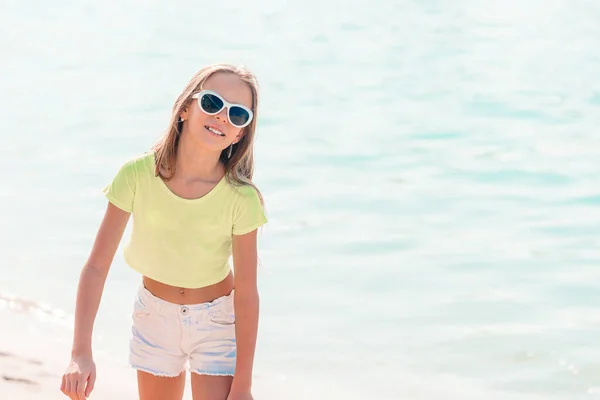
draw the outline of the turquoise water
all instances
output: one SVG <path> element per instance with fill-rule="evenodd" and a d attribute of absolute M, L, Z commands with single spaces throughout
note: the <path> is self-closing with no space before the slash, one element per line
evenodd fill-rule
<path fill-rule="evenodd" d="M 260 241 L 262 312 L 256 372 L 267 379 L 300 383 L 309 398 L 443 399 L 584 399 L 600 397 L 599 291 L 600 235 L 600 133 L 600 4 L 590 1 L 413 1 L 295 2 L 149 2 L 131 1 L 35 4 L 4 0 L 0 5 L 0 92 L 2 97 L 0 138 L 2 255 L 0 262 L 0 289 L 72 314 L 79 269 L 86 259 L 106 203 L 100 191 L 124 159 L 148 149 L 167 125 L 172 103 L 193 73 L 204 64 L 221 61 L 245 64 L 257 73 L 263 90 L 256 147 L 256 182 L 265 195 L 270 222 Z M 121 361 L 126 358 L 129 314 L 138 278 L 124 263 L 121 250 L 115 258 L 97 321 L 97 347 Z M 71 331 L 53 326 L 59 333 L 67 341 Z"/>

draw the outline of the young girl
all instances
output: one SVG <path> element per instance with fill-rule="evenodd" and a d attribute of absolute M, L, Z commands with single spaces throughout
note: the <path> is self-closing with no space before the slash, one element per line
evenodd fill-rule
<path fill-rule="evenodd" d="M 267 222 L 260 193 L 251 181 L 253 173 L 253 148 L 258 100 L 256 77 L 247 70 L 229 65 L 218 64 L 203 68 L 190 81 L 175 103 L 169 129 L 152 151 L 125 162 L 104 192 L 109 202 L 89 257 L 82 270 L 78 287 L 71 361 L 62 378 L 61 391 L 70 398 L 81 400 L 90 395 L 96 381 L 96 372 L 92 354 L 92 331 L 108 271 L 131 214 L 133 218 L 132 234 L 125 250 L 125 261 L 143 277 L 134 304 L 129 360 L 137 372 L 140 400 L 182 400 L 186 377 L 185 368 L 190 365 L 193 400 L 252 400 L 251 388 L 259 309 L 259 297 L 257 287 L 257 229 Z M 228 263 L 233 255 L 233 272 Z"/>

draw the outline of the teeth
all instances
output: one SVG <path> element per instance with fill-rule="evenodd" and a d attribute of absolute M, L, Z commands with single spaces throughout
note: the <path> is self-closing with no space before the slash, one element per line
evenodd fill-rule
<path fill-rule="evenodd" d="M 213 133 L 218 135 L 221 136 L 225 136 L 224 133 L 223 133 L 218 130 L 211 127 L 206 127 L 207 129 Z"/>

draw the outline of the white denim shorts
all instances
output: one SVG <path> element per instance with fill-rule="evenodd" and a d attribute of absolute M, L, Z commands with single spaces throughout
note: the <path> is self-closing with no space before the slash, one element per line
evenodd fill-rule
<path fill-rule="evenodd" d="M 141 284 L 135 299 L 130 347 L 129 363 L 134 368 L 154 375 L 172 377 L 177 376 L 189 366 L 189 371 L 199 374 L 214 375 L 233 375 L 235 370 L 236 353 L 235 320 L 233 301 L 234 292 L 208 303 L 181 305 L 171 303 L 154 296 Z"/>

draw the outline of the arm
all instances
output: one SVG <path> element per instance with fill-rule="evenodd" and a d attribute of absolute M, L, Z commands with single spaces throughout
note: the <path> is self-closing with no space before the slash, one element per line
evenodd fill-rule
<path fill-rule="evenodd" d="M 244 392 L 249 393 L 252 385 L 252 377 L 259 316 L 259 297 L 257 285 L 257 229 L 247 234 L 233 236 L 232 244 L 235 284 L 234 306 L 236 318 L 236 344 L 237 348 L 236 369 L 231 388 L 231 392 Z"/>
<path fill-rule="evenodd" d="M 109 202 L 105 214 L 98 231 L 89 257 L 81 271 L 77 293 L 75 312 L 75 320 L 72 357 L 92 354 L 92 346 L 91 342 L 93 327 L 108 272 L 121 239 L 128 222 L 130 214 L 116 207 Z"/>
<path fill-rule="evenodd" d="M 96 371 L 92 356 L 92 332 L 107 275 L 115 253 L 129 219 L 130 213 L 122 210 L 109 203 L 98 231 L 89 257 L 82 269 L 80 276 L 76 299 L 74 333 L 71 355 L 71 361 L 62 377 L 61 391 L 71 399 L 83 400 L 89 396 L 95 385 Z"/>

